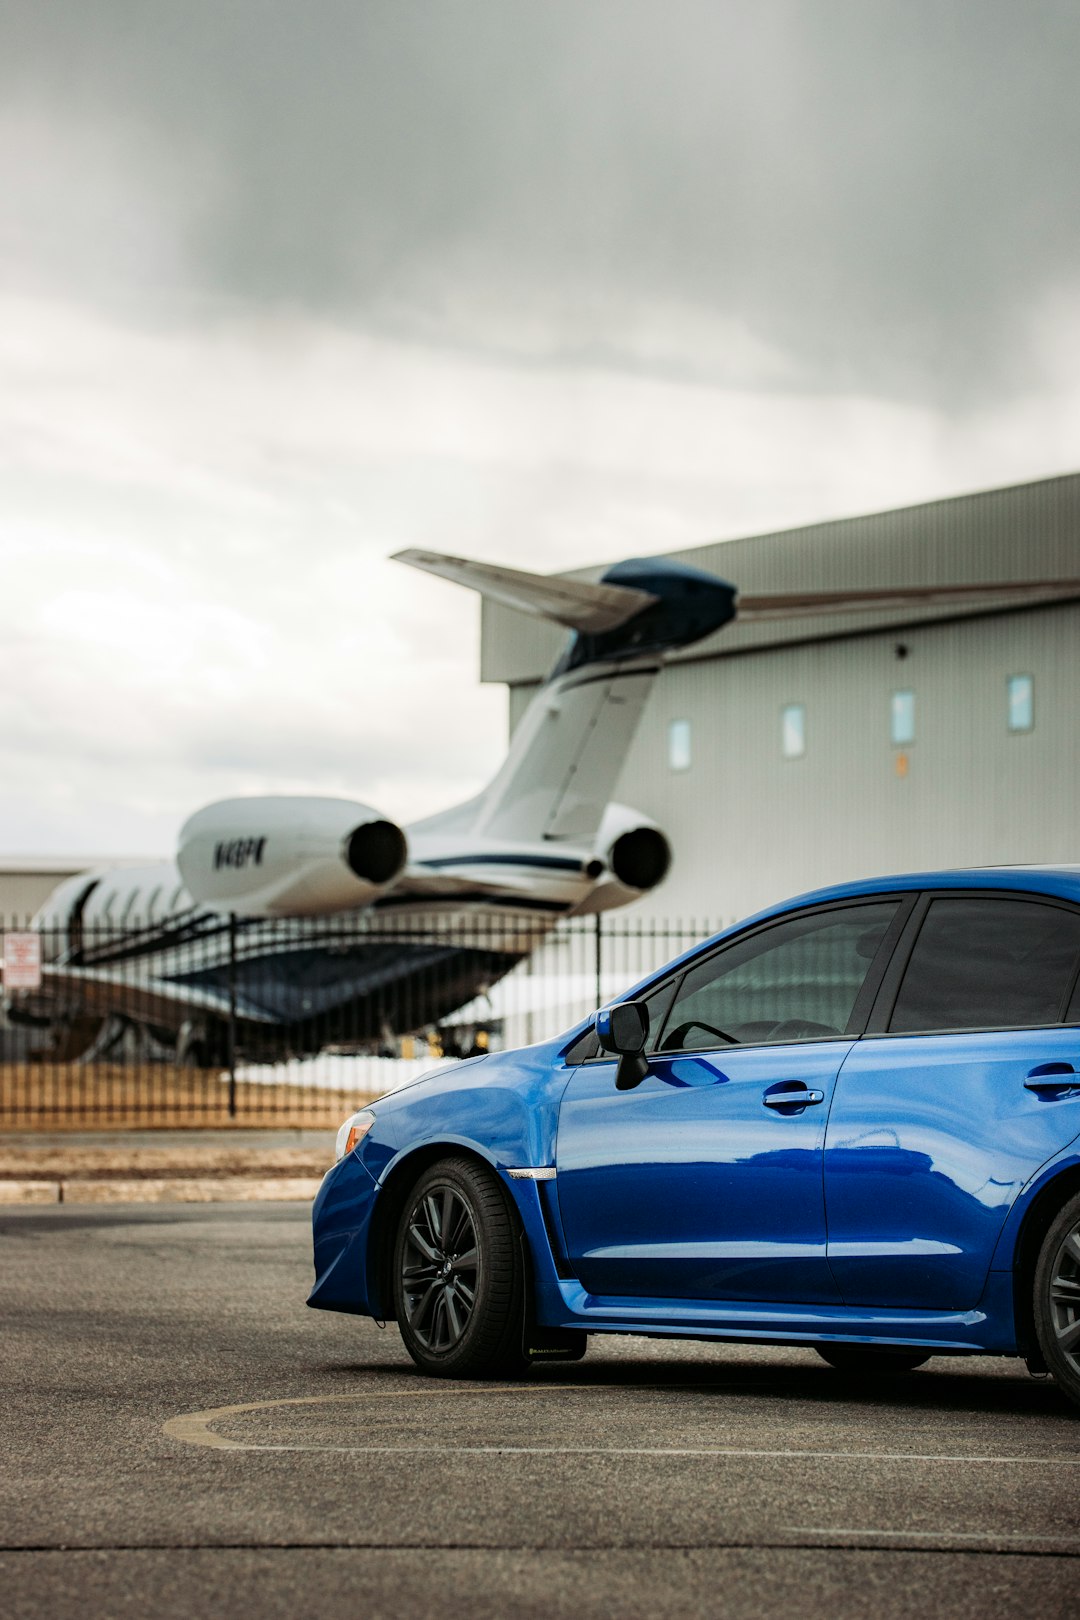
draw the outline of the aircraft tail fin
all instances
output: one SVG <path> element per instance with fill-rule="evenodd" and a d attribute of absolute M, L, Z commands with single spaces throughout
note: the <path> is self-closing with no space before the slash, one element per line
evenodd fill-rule
<path fill-rule="evenodd" d="M 505 605 L 560 622 L 574 631 L 567 649 L 516 729 L 506 761 L 486 790 L 466 810 L 473 832 L 497 840 L 560 840 L 587 846 L 597 836 L 652 684 L 668 651 L 695 642 L 735 617 L 735 589 L 726 582 L 687 565 L 663 559 L 632 559 L 609 566 L 599 584 L 538 575 L 429 552 L 407 551 L 397 558 L 475 589 Z M 459 818 L 467 807 L 448 813 Z"/>

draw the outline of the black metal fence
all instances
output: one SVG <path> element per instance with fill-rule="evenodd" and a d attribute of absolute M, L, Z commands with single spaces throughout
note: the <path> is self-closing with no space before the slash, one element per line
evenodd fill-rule
<path fill-rule="evenodd" d="M 440 1061 L 551 1038 L 712 932 L 711 923 L 603 916 L 557 921 L 535 914 L 427 916 L 421 922 L 383 915 L 265 921 L 193 913 L 156 922 L 35 929 L 14 918 L 3 924 L 3 1015 L 0 1019 L 0 1129 L 232 1124 L 319 1125 L 335 1122 L 364 1098 L 384 1093 Z"/>

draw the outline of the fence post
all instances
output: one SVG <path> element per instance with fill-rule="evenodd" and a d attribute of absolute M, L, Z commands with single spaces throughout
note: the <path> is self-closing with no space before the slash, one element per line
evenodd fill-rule
<path fill-rule="evenodd" d="M 602 913 L 598 911 L 595 915 L 595 955 L 596 1003 L 597 1009 L 601 1006 L 603 999 L 602 981 L 603 951 Z"/>
<path fill-rule="evenodd" d="M 237 942 L 237 914 L 229 913 L 229 968 L 228 975 L 229 1011 L 227 1043 L 228 1047 L 229 1085 L 228 1110 L 230 1119 L 236 1117 L 236 964 Z"/>

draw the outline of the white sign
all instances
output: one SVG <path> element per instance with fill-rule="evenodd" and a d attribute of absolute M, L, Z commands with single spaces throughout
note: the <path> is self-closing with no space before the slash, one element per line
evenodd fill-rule
<path fill-rule="evenodd" d="M 29 932 L 8 932 L 3 937 L 3 982 L 6 990 L 37 990 L 41 983 L 41 943 L 39 934 Z"/>

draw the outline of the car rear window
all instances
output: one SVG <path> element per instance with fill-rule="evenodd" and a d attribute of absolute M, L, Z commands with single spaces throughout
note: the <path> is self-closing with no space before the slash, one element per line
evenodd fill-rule
<path fill-rule="evenodd" d="M 1080 952 L 1080 913 L 1037 901 L 980 896 L 946 896 L 932 900 L 904 976 L 889 1025 L 891 1033 L 921 1033 L 1045 1025 L 1060 1022 Z"/>

